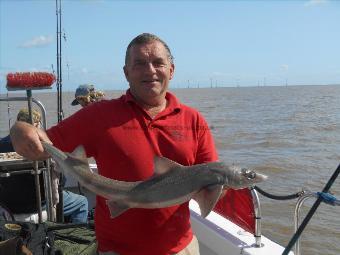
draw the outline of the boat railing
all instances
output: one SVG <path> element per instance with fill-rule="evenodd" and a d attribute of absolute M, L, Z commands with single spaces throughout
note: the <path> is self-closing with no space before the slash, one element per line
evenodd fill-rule
<path fill-rule="evenodd" d="M 321 192 L 317 192 L 305 191 L 299 198 L 296 204 L 294 214 L 294 230 L 296 234 L 300 224 L 300 216 L 301 208 L 304 202 L 311 198 L 313 198 L 317 199 L 320 197 L 322 198 L 322 202 L 323 202 L 330 205 L 336 206 L 340 206 L 340 200 L 337 200 L 334 196 L 329 193 Z M 300 255 L 300 238 L 298 238 L 295 244 L 294 249 L 294 254 L 296 255 Z"/>
<path fill-rule="evenodd" d="M 51 163 L 50 159 L 46 159 L 46 170 L 41 172 L 43 172 L 43 176 L 45 195 L 46 204 L 47 218 L 49 221 L 53 221 L 55 217 L 54 217 L 52 197 L 51 173 Z M 0 97 L 0 101 L 25 101 L 29 102 L 28 107 L 31 108 L 30 102 L 35 103 L 39 107 L 42 117 L 42 126 L 45 131 L 47 127 L 46 112 L 44 105 L 39 101 L 28 95 L 27 97 Z M 36 182 L 37 205 L 39 218 L 39 222 L 43 221 L 42 220 L 42 213 L 40 192 L 40 183 Z M 41 174 L 38 169 L 38 164 L 34 165 L 35 175 Z M 31 109 L 28 110 L 31 112 Z"/>
<path fill-rule="evenodd" d="M 261 209 L 258 194 L 259 193 L 264 196 L 271 199 L 276 200 L 284 200 L 301 199 L 305 193 L 304 189 L 302 191 L 287 195 L 277 195 L 269 193 L 263 190 L 257 186 L 253 186 L 250 190 L 253 197 L 254 210 L 255 216 L 255 235 L 254 233 L 255 239 L 255 246 L 257 247 L 261 247 Z"/>

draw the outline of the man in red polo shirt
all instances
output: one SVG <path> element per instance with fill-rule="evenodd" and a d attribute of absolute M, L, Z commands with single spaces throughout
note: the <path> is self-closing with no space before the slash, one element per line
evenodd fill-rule
<path fill-rule="evenodd" d="M 175 68 L 169 47 L 161 39 L 154 35 L 145 33 L 138 36 L 132 40 L 127 49 L 125 61 L 124 72 L 130 87 L 126 94 L 117 99 L 100 101 L 89 105 L 50 129 L 45 133 L 25 123 L 16 123 L 11 130 L 11 135 L 15 149 L 19 153 L 31 159 L 39 159 L 47 157 L 39 140 L 50 141 L 61 150 L 71 152 L 79 145 L 83 145 L 88 157 L 94 157 L 98 167 L 99 174 L 114 179 L 126 181 L 136 181 L 149 179 L 153 174 L 153 159 L 155 155 L 161 155 L 184 165 L 191 165 L 218 160 L 212 137 L 205 120 L 197 111 L 180 103 L 176 97 L 167 91 L 169 82 L 173 77 Z M 131 209 L 112 220 L 104 197 L 97 196 L 97 200 L 95 216 L 95 225 L 99 254 L 142 255 L 199 254 L 197 240 L 192 233 L 188 203 L 159 209 Z"/>

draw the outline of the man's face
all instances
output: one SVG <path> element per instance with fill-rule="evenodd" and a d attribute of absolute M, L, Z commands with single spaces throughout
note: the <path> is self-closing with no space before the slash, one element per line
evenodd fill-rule
<path fill-rule="evenodd" d="M 124 72 L 130 87 L 131 92 L 136 99 L 143 102 L 147 102 L 155 98 L 162 97 L 164 96 L 167 90 L 169 82 L 173 77 L 174 71 L 174 64 L 171 63 L 168 57 L 167 51 L 163 45 L 163 44 L 157 41 L 153 41 L 143 45 L 135 45 L 130 48 L 130 55 L 126 65 L 124 67 Z"/>

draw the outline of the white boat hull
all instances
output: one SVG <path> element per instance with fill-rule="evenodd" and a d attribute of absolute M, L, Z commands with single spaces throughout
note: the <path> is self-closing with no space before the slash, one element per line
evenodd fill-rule
<path fill-rule="evenodd" d="M 253 235 L 235 224 L 216 213 L 212 212 L 205 218 L 201 218 L 199 207 L 195 201 L 191 200 L 190 202 L 191 216 L 191 224 L 200 244 L 200 249 L 201 255 L 238 255 L 242 254 L 253 255 L 281 255 L 285 248 L 263 236 L 261 239 L 262 247 L 255 247 L 255 239 Z M 288 254 L 294 254 L 292 252 Z"/>

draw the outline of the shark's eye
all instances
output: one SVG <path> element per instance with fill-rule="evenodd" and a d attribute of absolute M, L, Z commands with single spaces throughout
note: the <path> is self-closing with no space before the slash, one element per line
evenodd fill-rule
<path fill-rule="evenodd" d="M 241 171 L 243 176 L 244 176 L 248 179 L 250 180 L 256 178 L 256 172 L 253 171 L 245 168 L 242 168 Z"/>

